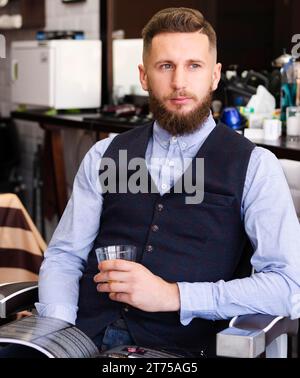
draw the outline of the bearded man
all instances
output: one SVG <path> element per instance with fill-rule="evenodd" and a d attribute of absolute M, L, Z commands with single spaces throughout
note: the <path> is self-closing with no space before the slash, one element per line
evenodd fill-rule
<path fill-rule="evenodd" d="M 149 92 L 150 106 L 155 119 L 154 123 L 99 142 L 90 150 L 84 159 L 75 180 L 72 196 L 45 255 L 39 278 L 39 302 L 35 304 L 40 315 L 60 318 L 76 325 L 92 338 L 101 351 L 119 345 L 133 344 L 176 352 L 184 356 L 215 356 L 215 336 L 223 321 L 237 315 L 258 313 L 287 316 L 292 314 L 293 295 L 299 292 L 300 276 L 300 260 L 298 256 L 300 241 L 299 225 L 285 178 L 278 162 L 272 153 L 257 146 L 222 124 L 216 125 L 210 111 L 212 92 L 218 88 L 222 64 L 217 63 L 217 39 L 214 30 L 199 11 L 185 8 L 170 8 L 161 11 L 152 18 L 143 30 L 144 47 L 143 64 L 139 66 L 140 78 L 143 89 Z M 99 185 L 99 161 L 109 157 L 120 169 L 119 152 L 126 150 L 129 161 L 143 157 L 147 169 L 146 178 L 157 190 L 147 192 L 118 190 L 123 170 L 117 170 L 115 190 L 104 192 L 103 185 Z M 111 260 L 97 264 L 95 249 L 114 245 L 135 245 L 137 249 L 137 261 Z M 184 178 L 190 166 L 194 183 L 200 174 L 204 175 L 203 201 L 189 205 L 186 200 L 190 193 L 182 186 L 182 192 L 174 189 L 177 183 Z M 204 159 L 204 172 L 197 169 L 197 159 Z M 128 181 L 137 172 L 129 168 L 126 176 Z"/>

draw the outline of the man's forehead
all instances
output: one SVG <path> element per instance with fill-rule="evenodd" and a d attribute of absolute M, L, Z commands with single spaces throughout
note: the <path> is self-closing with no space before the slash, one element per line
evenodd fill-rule
<path fill-rule="evenodd" d="M 150 50 L 150 53 L 159 54 L 166 52 L 175 54 L 181 52 L 189 52 L 193 55 L 197 54 L 201 54 L 209 52 L 210 48 L 209 40 L 207 36 L 198 32 L 193 33 L 162 33 L 157 35 L 153 38 Z"/>
<path fill-rule="evenodd" d="M 170 59 L 173 57 L 180 57 L 189 60 L 193 61 L 202 60 L 209 56 L 210 49 L 208 37 L 200 32 L 193 33 L 162 33 L 155 36 L 152 41 L 151 47 L 149 52 L 151 57 L 155 59 Z"/>

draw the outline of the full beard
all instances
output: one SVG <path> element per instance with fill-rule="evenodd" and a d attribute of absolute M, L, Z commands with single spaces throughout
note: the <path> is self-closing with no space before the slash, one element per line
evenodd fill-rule
<path fill-rule="evenodd" d="M 185 114 L 180 114 L 169 110 L 164 106 L 163 102 L 154 96 L 152 91 L 149 89 L 149 103 L 150 109 L 153 114 L 154 118 L 159 124 L 162 128 L 169 132 L 173 136 L 181 136 L 185 134 L 192 134 L 202 126 L 207 119 L 210 113 L 213 95 L 211 89 L 209 92 L 197 107 L 193 110 Z"/>

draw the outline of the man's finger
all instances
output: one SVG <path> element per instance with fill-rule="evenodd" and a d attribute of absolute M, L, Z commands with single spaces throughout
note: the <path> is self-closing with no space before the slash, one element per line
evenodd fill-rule
<path fill-rule="evenodd" d="M 129 293 L 130 289 L 129 285 L 121 282 L 109 282 L 105 283 L 97 285 L 97 290 L 98 292 L 107 293 Z"/>
<path fill-rule="evenodd" d="M 130 304 L 130 298 L 129 294 L 120 292 L 118 293 L 111 293 L 109 294 L 109 298 L 114 301 L 119 302 Z"/>
<path fill-rule="evenodd" d="M 105 272 L 101 272 L 94 276 L 94 282 L 97 283 L 105 283 L 111 281 L 128 282 L 130 278 L 130 274 L 129 276 L 128 272 L 116 271 L 107 271 Z"/>
<path fill-rule="evenodd" d="M 107 271 L 112 270 L 119 271 L 123 271 L 127 272 L 131 270 L 136 263 L 134 262 L 129 261 L 120 259 L 115 259 L 117 260 L 106 260 L 100 263 L 99 266 L 100 271 Z"/>

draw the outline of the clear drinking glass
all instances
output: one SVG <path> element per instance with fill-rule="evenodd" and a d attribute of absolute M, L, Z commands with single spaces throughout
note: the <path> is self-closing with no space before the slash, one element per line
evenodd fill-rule
<path fill-rule="evenodd" d="M 136 246 L 132 245 L 116 245 L 114 246 L 107 246 L 98 248 L 95 250 L 98 262 L 99 263 L 105 260 L 109 260 L 120 259 L 131 261 L 136 261 L 137 251 L 137 250 Z"/>

